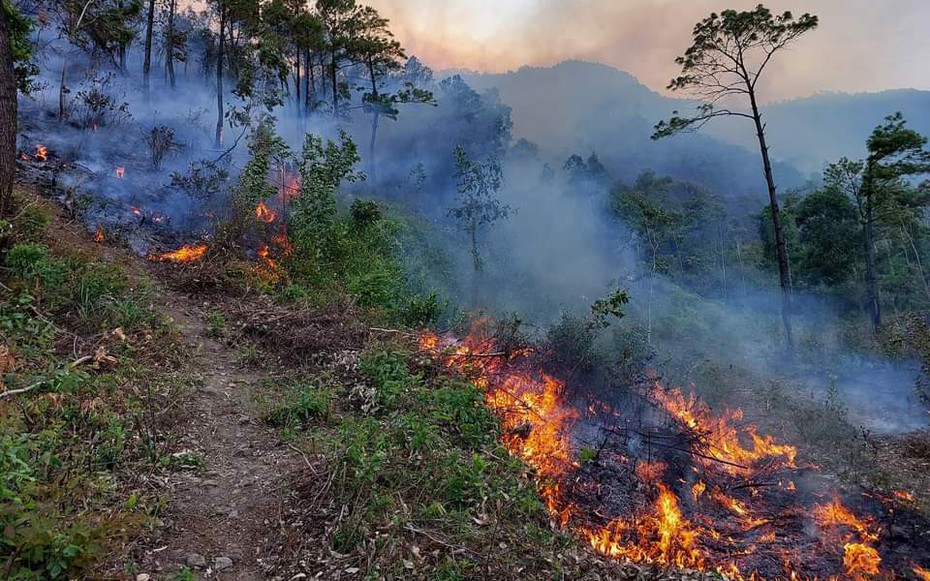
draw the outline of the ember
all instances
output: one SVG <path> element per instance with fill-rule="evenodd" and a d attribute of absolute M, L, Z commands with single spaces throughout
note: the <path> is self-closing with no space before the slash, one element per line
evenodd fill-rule
<path fill-rule="evenodd" d="M 105 239 L 104 231 L 102 226 L 98 225 L 95 233 L 94 238 L 95 242 L 102 243 Z"/>
<path fill-rule="evenodd" d="M 196 261 L 201 259 L 205 256 L 209 246 L 205 243 L 195 244 L 196 245 L 185 246 L 173 251 L 161 254 L 151 254 L 147 256 L 148 260 L 180 263 L 184 263 Z"/>
<path fill-rule="evenodd" d="M 864 580 L 876 575 L 897 576 L 903 567 L 914 572 L 922 581 L 930 581 L 926 563 L 887 563 L 880 552 L 883 529 L 872 517 L 860 518 L 839 500 L 807 507 L 795 483 L 797 448 L 758 434 L 755 426 L 743 426 L 740 409 L 715 415 L 707 405 L 677 389 L 666 389 L 655 380 L 642 395 L 631 396 L 630 408 L 659 409 L 672 424 L 647 410 L 634 420 L 625 416 L 628 412 L 601 402 L 569 403 L 564 382 L 540 369 L 539 356 L 526 351 L 504 355 L 479 321 L 472 334 L 461 340 L 424 331 L 419 338 L 420 351 L 436 356 L 446 368 L 468 377 L 484 394 L 484 402 L 500 417 L 505 447 L 536 470 L 540 494 L 554 522 L 582 537 L 600 554 L 639 563 L 675 566 L 714 572 L 736 580 L 797 579 Z M 593 432 L 608 434 L 599 444 L 598 460 L 581 466 L 577 453 Z M 583 422 L 602 422 L 576 430 Z M 589 410 L 583 419 L 576 409 Z"/>
<path fill-rule="evenodd" d="M 40 144 L 36 144 L 35 148 L 36 150 L 35 155 L 35 159 L 39 161 L 47 161 L 47 147 Z"/>
<path fill-rule="evenodd" d="M 124 176 L 125 172 L 125 168 L 123 166 L 119 166 L 115 168 L 115 176 L 121 180 Z"/>

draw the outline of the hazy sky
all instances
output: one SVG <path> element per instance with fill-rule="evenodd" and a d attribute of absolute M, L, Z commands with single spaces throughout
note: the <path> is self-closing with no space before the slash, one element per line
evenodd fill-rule
<path fill-rule="evenodd" d="M 411 54 L 416 54 L 436 69 L 461 68 L 498 72 L 510 70 L 525 64 L 546 65 L 573 58 L 603 62 L 628 71 L 652 88 L 661 91 L 678 71 L 673 61 L 688 45 L 693 24 L 711 12 L 727 8 L 752 9 L 760 0 L 363 0 L 391 19 L 393 31 Z M 867 91 L 906 87 L 930 89 L 930 0 L 771 0 L 765 4 L 774 10 L 792 10 L 796 15 L 807 11 L 820 16 L 820 28 L 808 34 L 778 60 L 768 74 L 764 100 L 805 96 L 818 91 Z"/>

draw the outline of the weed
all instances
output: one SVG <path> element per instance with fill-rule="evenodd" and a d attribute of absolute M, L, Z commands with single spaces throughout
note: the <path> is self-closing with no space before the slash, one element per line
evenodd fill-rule
<path fill-rule="evenodd" d="M 213 311 L 207 316 L 208 328 L 208 334 L 213 337 L 221 337 L 225 332 L 227 325 L 227 321 L 225 315 L 219 311 Z"/>

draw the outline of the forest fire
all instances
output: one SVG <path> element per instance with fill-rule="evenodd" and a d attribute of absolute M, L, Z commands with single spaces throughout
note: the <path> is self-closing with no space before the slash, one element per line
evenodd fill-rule
<path fill-rule="evenodd" d="M 208 245 L 204 243 L 183 246 L 176 250 L 159 254 L 151 254 L 147 257 L 149 260 L 156 261 L 180 263 L 187 263 L 197 261 L 203 258 L 206 254 L 208 249 Z"/>
<path fill-rule="evenodd" d="M 930 581 L 927 562 L 903 562 L 881 552 L 886 529 L 874 516 L 860 518 L 835 495 L 830 503 L 810 503 L 810 499 L 831 495 L 817 492 L 800 493 L 794 480 L 816 481 L 816 477 L 797 467 L 797 448 L 759 434 L 754 426 L 742 426 L 743 412 L 734 410 L 715 415 L 705 403 L 676 389 L 667 389 L 656 381 L 630 399 L 629 409 L 590 400 L 582 406 L 563 381 L 542 370 L 541 356 L 527 351 L 502 353 L 481 321 L 464 340 L 424 331 L 419 338 L 419 350 L 436 358 L 447 369 L 465 375 L 483 392 L 485 404 L 501 418 L 504 447 L 536 470 L 539 490 L 552 519 L 590 544 L 593 549 L 609 557 L 640 563 L 713 571 L 731 579 L 760 581 L 777 579 L 824 580 L 887 578 L 913 573 L 919 580 Z M 594 433 L 603 434 L 595 460 L 580 455 Z"/>

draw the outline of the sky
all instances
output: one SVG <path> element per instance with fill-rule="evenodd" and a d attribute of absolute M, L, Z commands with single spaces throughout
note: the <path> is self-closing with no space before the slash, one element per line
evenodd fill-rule
<path fill-rule="evenodd" d="M 712 12 L 728 8 L 753 9 L 760 0 L 364 0 L 391 20 L 391 28 L 405 48 L 435 69 L 467 69 L 500 73 L 523 65 L 548 66 L 570 58 L 606 63 L 631 73 L 650 88 L 661 92 L 678 70 L 673 60 L 688 47 L 692 25 Z M 774 101 L 806 96 L 823 91 L 857 92 L 910 87 L 930 90 L 930 35 L 926 34 L 930 13 L 930 0 L 772 0 L 765 4 L 774 11 L 810 12 L 820 17 L 820 28 L 804 36 L 778 59 L 767 74 L 762 91 L 763 101 Z"/>

